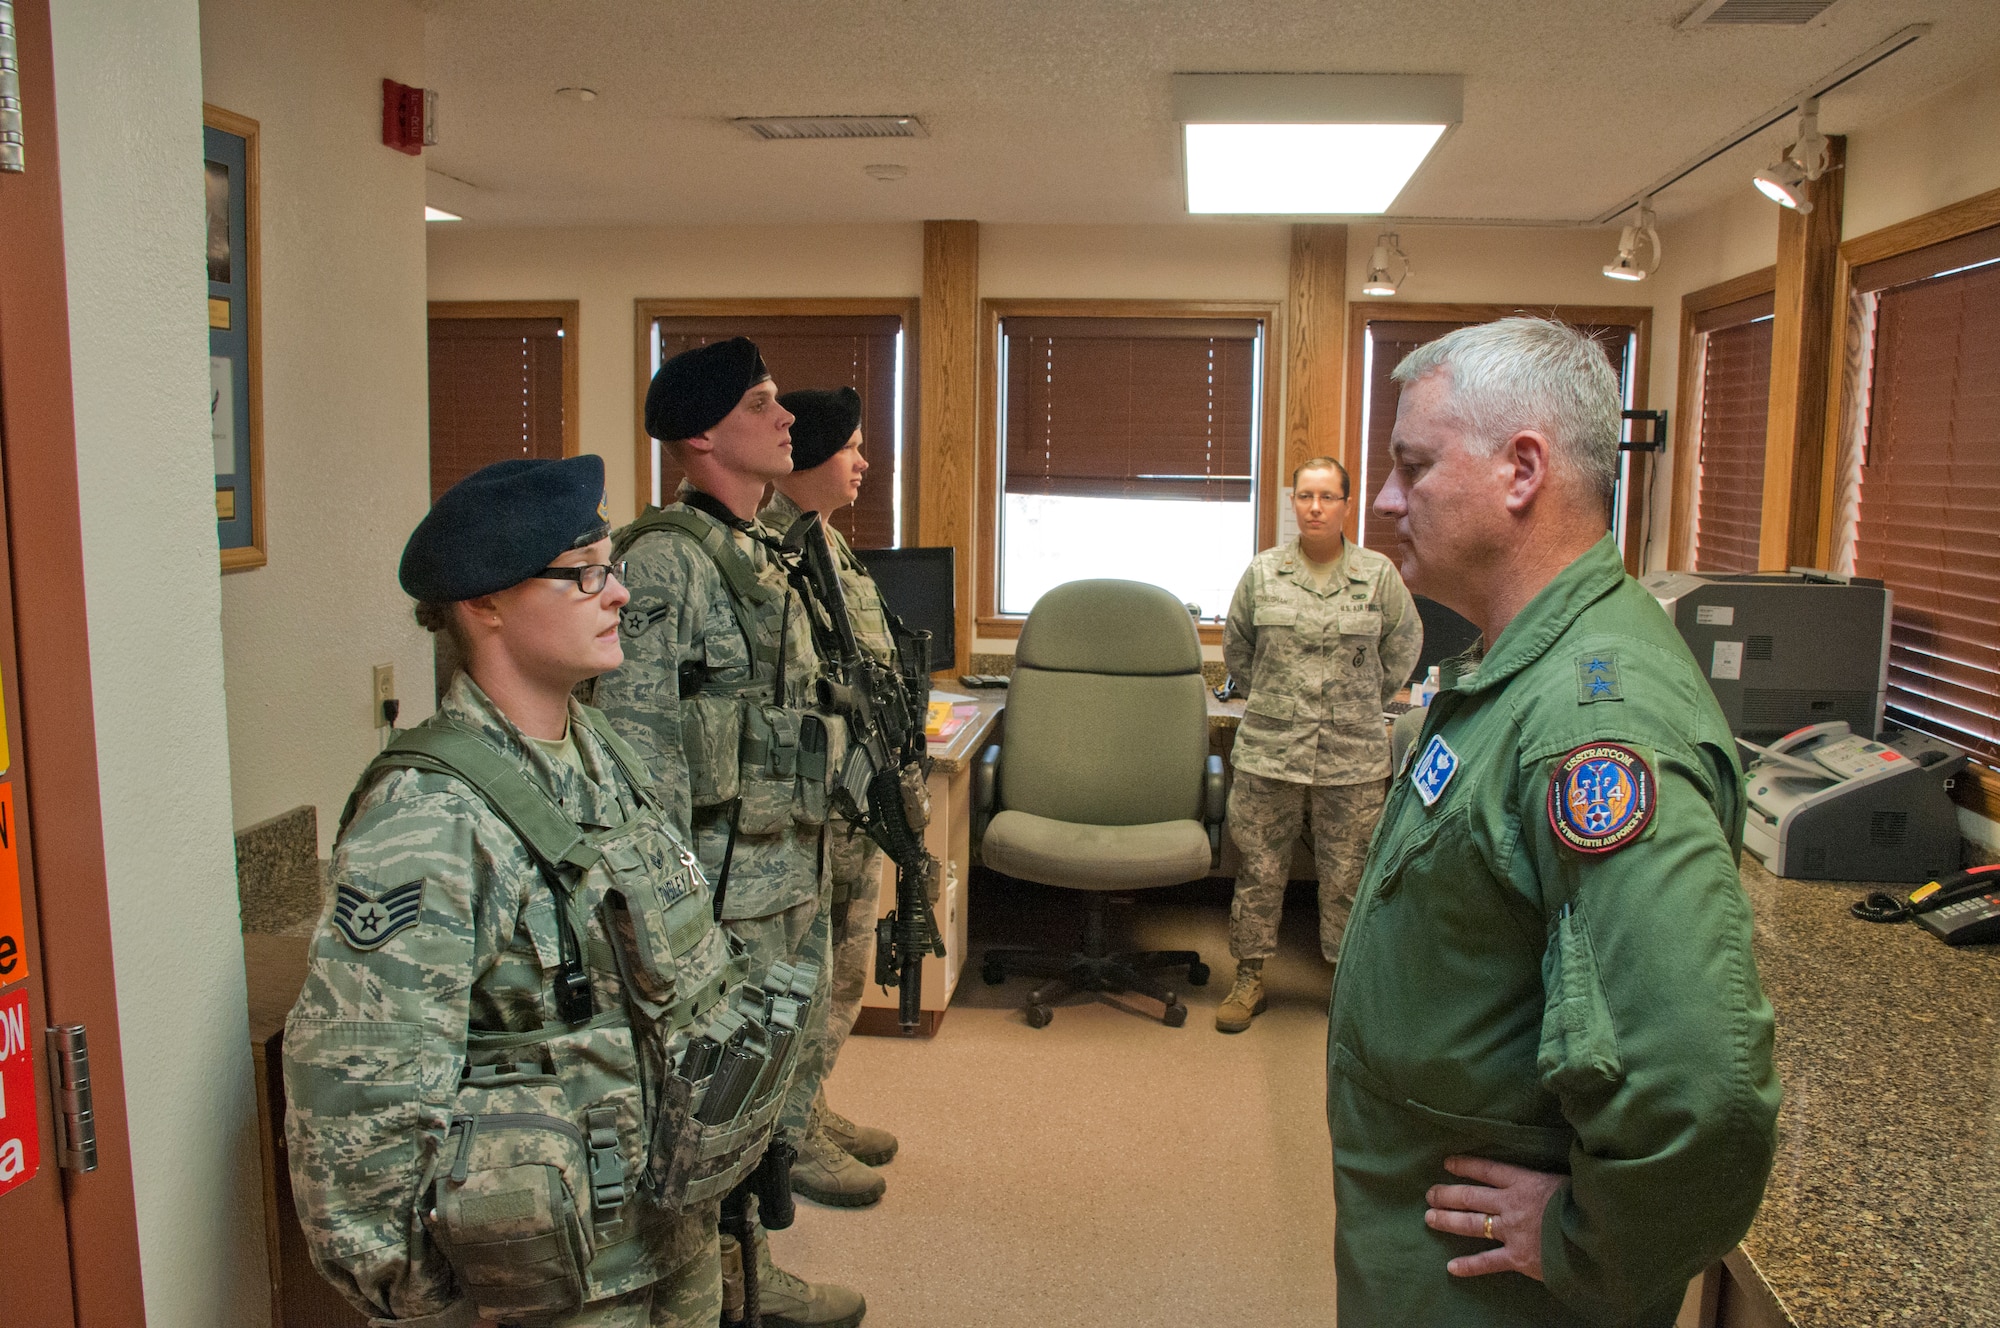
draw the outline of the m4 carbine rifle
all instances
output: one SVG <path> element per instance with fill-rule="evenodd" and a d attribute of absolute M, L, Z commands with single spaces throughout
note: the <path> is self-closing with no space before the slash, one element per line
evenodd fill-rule
<path fill-rule="evenodd" d="M 897 869 L 896 909 L 877 923 L 876 982 L 899 990 L 899 1025 L 908 1031 L 920 1023 L 922 964 L 927 951 L 942 959 L 946 952 L 931 911 L 941 876 L 938 862 L 924 847 L 921 830 L 928 820 L 926 739 L 923 724 L 929 693 L 928 632 L 897 632 L 900 669 L 891 670 L 858 646 L 819 513 L 806 513 L 786 532 L 781 546 L 796 557 L 796 572 L 825 617 L 811 613 L 824 669 L 818 683 L 820 705 L 848 722 L 850 751 L 833 794 L 836 809 L 882 847 Z"/>

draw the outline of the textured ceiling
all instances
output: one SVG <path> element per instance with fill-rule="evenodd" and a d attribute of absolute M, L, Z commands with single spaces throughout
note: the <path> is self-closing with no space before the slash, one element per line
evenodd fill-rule
<path fill-rule="evenodd" d="M 1181 71 L 1463 73 L 1465 116 L 1399 198 L 1394 216 L 1576 223 L 1594 218 L 1911 22 L 1935 24 L 1930 34 L 1825 98 L 1821 128 L 1835 134 L 1871 124 L 2000 60 L 2000 4 L 1992 0 L 1841 0 L 1808 27 L 1677 30 L 1695 0 L 846 0 L 759 0 L 729 5 L 661 0 L 427 0 L 426 80 L 440 92 L 441 144 L 425 152 L 433 198 L 479 224 L 903 221 L 944 217 L 1000 222 L 1166 222 L 1185 219 L 1169 74 Z M 761 143 L 726 122 L 739 115 L 914 113 L 930 131 L 926 140 Z M 1737 188 L 1789 138 L 1781 124 L 1674 186 L 1656 201 L 1668 219 Z M 875 162 L 907 166 L 907 177 L 885 184 L 863 174 Z M 555 88 L 580 84 L 600 93 L 590 104 L 555 96 Z"/>

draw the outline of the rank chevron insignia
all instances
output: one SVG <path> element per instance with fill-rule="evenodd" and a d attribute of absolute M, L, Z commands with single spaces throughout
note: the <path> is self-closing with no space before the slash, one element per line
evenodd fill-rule
<path fill-rule="evenodd" d="M 349 884 L 338 884 L 332 919 L 335 927 L 351 946 L 362 951 L 376 950 L 395 935 L 415 924 L 421 916 L 424 881 L 420 879 L 387 891 L 379 899 Z"/>

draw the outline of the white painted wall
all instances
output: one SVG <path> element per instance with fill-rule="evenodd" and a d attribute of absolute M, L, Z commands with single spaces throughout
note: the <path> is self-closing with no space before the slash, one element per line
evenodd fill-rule
<path fill-rule="evenodd" d="M 336 6 L 297 0 L 205 0 L 201 17 L 203 91 L 208 101 L 261 123 L 265 491 L 269 565 L 222 578 L 222 605 L 235 825 L 240 828 L 305 802 L 317 806 L 323 848 L 351 785 L 380 742 L 371 704 L 371 666 L 394 664 L 405 725 L 432 711 L 431 647 L 395 580 L 400 548 L 429 505 L 423 162 L 381 145 L 381 79 L 424 83 L 421 12 L 406 0 L 345 0 Z"/>
<path fill-rule="evenodd" d="M 200 43 L 196 0 L 67 0 L 52 7 L 86 598 L 109 899 L 146 1314 L 152 1328 L 263 1324 L 268 1316 L 259 1171 L 231 829 L 204 309 Z"/>

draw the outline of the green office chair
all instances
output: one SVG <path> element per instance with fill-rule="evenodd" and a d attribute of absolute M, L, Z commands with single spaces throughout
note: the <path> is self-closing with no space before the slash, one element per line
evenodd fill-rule
<path fill-rule="evenodd" d="M 1166 886 L 1205 878 L 1219 859 L 1224 793 L 1221 758 L 1211 754 L 1199 641 L 1186 608 L 1161 587 L 1123 580 L 1087 580 L 1057 586 L 1038 600 L 1019 638 L 1000 743 L 985 748 L 974 771 L 974 809 L 986 822 L 980 852 L 985 866 L 1005 876 L 1090 893 L 1082 949 L 1066 953 L 993 946 L 982 955 L 982 976 L 995 986 L 1014 973 L 1050 978 L 1029 995 L 1024 1014 L 1033 1028 L 1050 1023 L 1053 1002 L 1076 991 L 1140 992 L 1162 1002 L 1167 1026 L 1180 1027 L 1188 1014 L 1175 993 L 1151 976 L 1162 969 L 1185 969 L 1190 985 L 1205 985 L 1210 969 L 1193 950 L 1109 954 L 1105 936 L 1106 894 Z"/>

